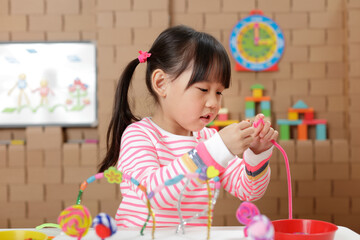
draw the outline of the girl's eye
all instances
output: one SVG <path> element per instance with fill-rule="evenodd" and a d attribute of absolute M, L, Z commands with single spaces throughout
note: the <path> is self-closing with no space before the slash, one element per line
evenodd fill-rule
<path fill-rule="evenodd" d="M 199 90 L 203 92 L 207 92 L 209 90 L 202 88 L 198 88 Z"/>
<path fill-rule="evenodd" d="M 222 92 L 217 92 L 217 95 L 222 95 Z"/>

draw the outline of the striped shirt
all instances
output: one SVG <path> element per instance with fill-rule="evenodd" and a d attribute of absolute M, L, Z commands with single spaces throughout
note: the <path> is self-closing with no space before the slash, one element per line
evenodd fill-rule
<path fill-rule="evenodd" d="M 239 199 L 250 201 L 259 199 L 264 194 L 270 179 L 270 170 L 268 163 L 273 149 L 270 149 L 260 154 L 256 155 L 249 149 L 244 152 L 244 160 L 231 154 L 225 146 L 216 130 L 211 128 L 205 128 L 198 132 L 193 132 L 193 136 L 181 136 L 172 134 L 162 129 L 149 119 L 145 118 L 128 126 L 122 136 L 120 154 L 117 168 L 124 173 L 139 181 L 141 185 L 145 186 L 148 192 L 153 191 L 157 186 L 162 185 L 165 181 L 181 174 L 193 172 L 182 156 L 195 148 L 207 166 L 214 165 L 220 172 L 219 176 L 222 187 L 227 191 Z M 199 179 L 193 179 L 186 186 L 187 179 L 183 180 L 174 185 L 166 187 L 154 195 L 150 202 L 155 214 L 156 227 L 164 227 L 177 226 L 179 222 L 177 207 L 177 203 L 182 190 L 186 184 L 181 201 L 182 215 L 184 219 L 191 217 L 195 214 L 208 208 L 208 196 L 207 185 Z M 146 220 L 148 212 L 146 204 L 146 197 L 143 191 L 125 179 L 120 185 L 122 200 L 115 217 L 118 227 L 141 227 Z M 187 223 L 191 226 L 207 226 L 207 215 Z M 214 181 L 210 180 L 210 188 L 215 189 Z M 150 217 L 148 227 L 152 227 L 152 221 Z M 229 160 L 219 159 L 225 157 Z"/>

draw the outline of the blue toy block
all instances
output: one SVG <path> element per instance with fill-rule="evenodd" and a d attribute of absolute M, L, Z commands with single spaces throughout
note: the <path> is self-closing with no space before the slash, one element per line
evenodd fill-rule
<path fill-rule="evenodd" d="M 326 140 L 327 136 L 326 125 L 324 124 L 317 124 L 316 127 L 316 140 Z"/>
<path fill-rule="evenodd" d="M 293 120 L 283 119 L 279 119 L 278 121 L 277 119 L 277 124 L 280 125 L 289 125 L 296 126 L 302 124 L 303 120 Z"/>
<path fill-rule="evenodd" d="M 246 118 L 255 117 L 255 109 L 245 109 L 245 116 Z"/>
<path fill-rule="evenodd" d="M 301 100 L 298 100 L 293 106 L 292 108 L 297 109 L 307 109 L 308 107 L 306 103 Z"/>
<path fill-rule="evenodd" d="M 261 101 L 260 105 L 262 110 L 270 110 L 271 108 L 271 106 L 270 101 Z"/>

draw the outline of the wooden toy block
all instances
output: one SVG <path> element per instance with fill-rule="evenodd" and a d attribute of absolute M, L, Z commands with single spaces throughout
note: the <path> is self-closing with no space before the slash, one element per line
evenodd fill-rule
<path fill-rule="evenodd" d="M 288 119 L 291 120 L 298 120 L 299 119 L 299 115 L 298 112 L 290 112 L 289 110 L 288 115 Z"/>
<path fill-rule="evenodd" d="M 268 96 L 264 96 L 262 97 L 245 97 L 245 101 L 251 101 L 258 102 L 265 101 L 269 101 L 272 99 Z"/>
<path fill-rule="evenodd" d="M 323 119 L 315 119 L 311 120 L 303 120 L 303 124 L 311 125 L 326 124 L 327 122 L 327 120 Z"/>
<path fill-rule="evenodd" d="M 300 108 L 289 108 L 288 111 L 301 113 L 313 112 L 314 111 L 313 108 L 304 108 L 306 109 Z"/>
<path fill-rule="evenodd" d="M 298 100 L 293 106 L 294 109 L 307 109 L 309 108 L 305 102 L 301 100 Z"/>
<path fill-rule="evenodd" d="M 221 121 L 227 121 L 228 119 L 228 114 L 218 114 L 217 119 Z"/>
<path fill-rule="evenodd" d="M 245 104 L 245 109 L 255 109 L 255 102 L 253 101 L 246 101 Z"/>
<path fill-rule="evenodd" d="M 245 113 L 246 118 L 255 117 L 255 109 L 247 109 L 246 108 Z"/>
<path fill-rule="evenodd" d="M 213 120 L 213 125 L 220 127 L 224 127 L 234 123 L 238 123 L 240 121 L 236 120 L 232 120 L 222 121 L 215 120 L 214 122 Z"/>
<path fill-rule="evenodd" d="M 317 124 L 316 127 L 316 140 L 326 140 L 327 137 L 326 126 L 325 124 Z"/>
<path fill-rule="evenodd" d="M 253 97 L 258 98 L 264 97 L 263 96 L 263 90 L 261 89 L 254 89 L 253 92 Z"/>
<path fill-rule="evenodd" d="M 213 128 L 217 130 L 218 132 L 219 130 L 219 126 L 217 126 L 213 125 L 208 127 Z"/>
<path fill-rule="evenodd" d="M 283 119 L 279 119 L 278 121 L 277 119 L 277 124 L 280 125 L 289 125 L 296 126 L 303 123 L 303 120 L 291 120 Z"/>
<path fill-rule="evenodd" d="M 305 124 L 299 124 L 298 127 L 298 140 L 307 140 L 308 138 L 307 129 L 307 125 Z"/>
<path fill-rule="evenodd" d="M 226 108 L 221 108 L 218 113 L 217 119 L 221 121 L 225 121 L 228 120 L 228 109 Z"/>
<path fill-rule="evenodd" d="M 263 113 L 265 117 L 270 117 L 271 115 L 271 110 L 269 109 L 263 109 L 262 108 L 261 113 Z"/>
<path fill-rule="evenodd" d="M 290 140 L 290 125 L 280 125 L 280 140 Z"/>
<path fill-rule="evenodd" d="M 313 120 L 314 118 L 314 112 L 308 111 L 310 112 L 306 112 L 304 115 L 304 119 L 307 120 Z"/>
<path fill-rule="evenodd" d="M 270 110 L 271 108 L 271 106 L 270 101 L 261 101 L 260 104 L 262 110 Z"/>

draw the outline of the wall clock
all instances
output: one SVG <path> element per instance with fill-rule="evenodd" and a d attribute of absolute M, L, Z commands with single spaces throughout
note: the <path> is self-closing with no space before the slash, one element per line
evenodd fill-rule
<path fill-rule="evenodd" d="M 278 25 L 271 19 L 263 15 L 262 11 L 258 10 L 253 10 L 248 17 L 241 19 L 232 30 L 230 37 L 230 51 L 237 64 L 235 68 L 238 71 L 275 71 L 279 69 L 277 65 L 284 51 L 285 42 L 284 41 L 284 36 Z"/>

